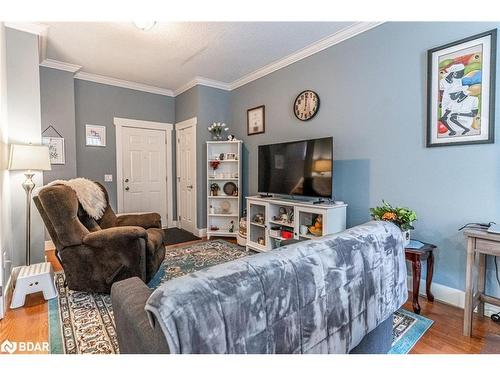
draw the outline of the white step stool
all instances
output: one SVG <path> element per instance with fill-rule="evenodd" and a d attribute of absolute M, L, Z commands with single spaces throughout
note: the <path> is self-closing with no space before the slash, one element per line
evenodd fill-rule
<path fill-rule="evenodd" d="M 41 291 L 42 291 L 45 300 L 51 299 L 57 297 L 57 292 L 54 283 L 54 276 L 51 264 L 47 262 L 43 263 L 39 263 L 28 266 L 22 266 L 20 271 L 17 277 L 10 308 L 14 309 L 24 305 L 26 295 Z"/>

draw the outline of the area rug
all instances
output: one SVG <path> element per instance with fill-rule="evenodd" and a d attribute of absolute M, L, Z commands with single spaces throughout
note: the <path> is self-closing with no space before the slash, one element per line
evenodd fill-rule
<path fill-rule="evenodd" d="M 394 313 L 393 320 L 393 343 L 389 354 L 407 354 L 431 326 L 434 322 L 432 320 L 420 315 L 415 314 L 404 309 L 400 309 Z"/>
<path fill-rule="evenodd" d="M 201 238 L 196 236 L 189 232 L 185 230 L 178 228 L 168 228 L 164 229 L 165 237 L 165 245 L 169 246 L 170 245 L 178 244 L 191 241 L 200 240 Z"/>
<path fill-rule="evenodd" d="M 119 353 L 110 295 L 71 291 L 64 286 L 64 272 L 56 273 L 55 282 L 60 296 L 49 301 L 49 337 L 51 354 L 108 354 Z M 222 240 L 215 240 L 167 250 L 165 260 L 162 266 L 158 272 L 147 286 L 153 288 L 170 279 L 188 274 L 204 268 L 254 254 L 253 252 L 247 252 L 244 248 Z M 393 329 L 393 346 L 390 353 L 395 354 L 407 354 L 419 339 L 432 324 L 431 320 L 401 309 L 394 314 Z"/>
<path fill-rule="evenodd" d="M 82 354 L 110 354 L 119 353 L 110 295 L 72 291 L 64 286 L 64 273 L 60 272 L 55 274 L 55 282 L 60 296 L 49 301 L 49 337 L 51 353 Z M 215 240 L 172 249 L 167 249 L 165 259 L 158 272 L 147 286 L 155 288 L 162 283 L 170 279 L 194 272 L 201 269 L 243 257 L 255 253 L 247 252 L 244 248 L 222 240 Z"/>

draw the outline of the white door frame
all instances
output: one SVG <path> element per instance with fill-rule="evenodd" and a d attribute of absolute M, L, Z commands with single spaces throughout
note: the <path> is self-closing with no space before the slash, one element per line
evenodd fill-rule
<path fill-rule="evenodd" d="M 118 213 L 123 213 L 124 201 L 123 186 L 122 133 L 123 127 L 157 130 L 165 131 L 166 155 L 166 165 L 167 217 L 167 222 L 163 227 L 174 227 L 175 225 L 173 214 L 173 182 L 172 159 L 173 152 L 172 143 L 172 138 L 173 124 L 122 118 L 114 117 L 113 122 L 116 128 L 116 152 L 117 174 L 116 178 L 117 192 L 117 206 Z"/>
<path fill-rule="evenodd" d="M 177 199 L 177 211 L 180 207 L 180 189 L 179 185 L 180 183 L 178 174 L 179 172 L 179 151 L 177 146 L 179 141 L 177 130 L 184 129 L 191 127 L 193 128 L 194 145 L 193 148 L 194 156 L 193 154 L 194 164 L 197 168 L 197 147 L 196 138 L 197 116 L 189 119 L 175 124 L 176 136 L 176 177 Z M 197 223 L 197 199 L 198 195 L 197 190 L 197 170 L 195 170 L 194 177 L 194 195 L 196 198 L 194 202 L 194 224 L 195 230 L 199 231 Z M 180 220 L 177 220 L 177 226 L 178 228 L 181 225 Z M 177 219 L 178 219 L 180 213 L 177 213 Z M 200 233 L 192 233 L 198 236 Z"/>

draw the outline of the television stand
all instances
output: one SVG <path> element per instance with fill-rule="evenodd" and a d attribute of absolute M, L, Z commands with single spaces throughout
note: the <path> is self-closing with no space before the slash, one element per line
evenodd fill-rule
<path fill-rule="evenodd" d="M 327 200 L 315 202 L 286 199 L 275 197 L 271 198 L 258 196 L 247 197 L 247 249 L 263 252 L 280 247 L 283 241 L 291 238 L 299 240 L 320 238 L 325 235 L 339 232 L 346 229 L 346 204 L 336 204 Z M 314 230 L 317 222 L 321 223 L 319 231 Z"/>

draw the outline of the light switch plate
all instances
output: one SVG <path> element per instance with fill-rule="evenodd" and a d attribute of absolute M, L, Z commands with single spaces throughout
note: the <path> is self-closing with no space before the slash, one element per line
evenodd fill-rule
<path fill-rule="evenodd" d="M 113 176 L 110 174 L 105 174 L 104 177 L 104 181 L 107 182 L 112 182 L 113 180 Z"/>

